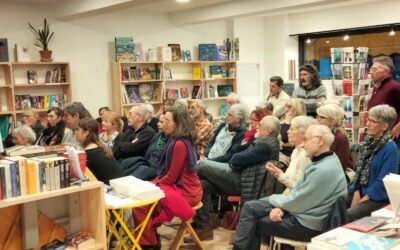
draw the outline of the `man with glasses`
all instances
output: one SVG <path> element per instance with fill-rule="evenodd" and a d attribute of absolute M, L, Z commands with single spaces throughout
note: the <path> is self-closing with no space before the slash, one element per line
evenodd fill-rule
<path fill-rule="evenodd" d="M 311 158 L 311 163 L 305 169 L 303 176 L 292 190 L 286 194 L 276 194 L 259 200 L 249 201 L 244 204 L 235 237 L 233 250 L 256 250 L 260 249 L 260 241 L 261 237 L 277 236 L 300 241 L 310 241 L 312 237 L 320 234 L 323 230 L 323 225 L 332 206 L 336 202 L 338 198 L 345 196 L 347 192 L 347 184 L 338 157 L 332 152 L 329 149 L 334 139 L 334 137 L 330 129 L 324 125 L 312 125 L 307 130 L 305 136 L 305 149 L 307 157 Z"/>
<path fill-rule="evenodd" d="M 274 76 L 270 78 L 270 89 L 269 87 L 270 92 L 267 98 L 267 101 L 273 104 L 273 114 L 280 119 L 284 116 L 285 112 L 285 107 L 286 103 L 290 98 L 290 97 L 283 89 L 283 79 L 278 76 Z"/>

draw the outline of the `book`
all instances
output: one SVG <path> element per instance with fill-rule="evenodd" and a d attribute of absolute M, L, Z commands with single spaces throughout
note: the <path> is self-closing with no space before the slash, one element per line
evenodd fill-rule
<path fill-rule="evenodd" d="M 233 93 L 233 85 L 218 85 L 217 88 L 218 96 L 220 97 L 224 97 L 228 96 L 232 91 Z"/>
<path fill-rule="evenodd" d="M 127 176 L 119 178 L 110 180 L 110 185 L 116 193 L 122 194 L 138 199 L 147 199 L 145 200 L 154 199 L 159 199 L 165 196 L 163 191 L 159 187 L 152 183 L 147 181 L 144 181 L 132 176 Z"/>
<path fill-rule="evenodd" d="M 236 77 L 236 68 L 232 67 L 228 69 L 228 77 Z"/>
<path fill-rule="evenodd" d="M 196 84 L 193 88 L 192 93 L 192 99 L 198 99 L 201 91 L 199 90 L 201 90 L 201 86 L 197 85 Z"/>
<path fill-rule="evenodd" d="M 368 47 L 358 47 L 356 53 L 356 63 L 366 63 L 368 58 L 368 49 L 369 51 Z"/>
<path fill-rule="evenodd" d="M 390 204 L 382 208 L 371 213 L 371 216 L 374 217 L 384 217 L 388 219 L 393 218 L 394 218 L 394 215 L 393 206 Z"/>
<path fill-rule="evenodd" d="M 188 98 L 189 96 L 189 92 L 187 87 L 181 87 L 180 90 L 180 97 L 183 98 Z"/>
<path fill-rule="evenodd" d="M 343 65 L 341 64 L 332 64 L 332 73 L 334 80 L 342 80 L 343 78 Z"/>
<path fill-rule="evenodd" d="M 228 60 L 228 53 L 226 47 L 226 45 L 218 45 L 217 48 L 217 60 L 220 61 L 224 61 Z"/>
<path fill-rule="evenodd" d="M 7 38 L 0 38 L 0 62 L 7 62 L 9 61 L 8 44 Z"/>
<path fill-rule="evenodd" d="M 182 59 L 182 55 L 181 51 L 180 44 L 168 44 L 168 48 L 169 47 L 171 48 L 172 60 L 173 61 L 180 61 Z"/>
<path fill-rule="evenodd" d="M 135 48 L 132 37 L 115 37 L 115 45 L 116 61 L 134 61 L 136 57 L 135 54 Z"/>
<path fill-rule="evenodd" d="M 290 96 L 292 96 L 293 93 L 295 88 L 295 84 L 293 83 L 284 83 L 282 88 L 283 88 L 284 91 Z"/>
<path fill-rule="evenodd" d="M 216 52 L 217 49 L 216 44 L 199 44 L 199 60 L 202 61 L 214 61 L 217 59 Z"/>
<path fill-rule="evenodd" d="M 31 61 L 31 57 L 29 47 L 25 45 L 17 44 L 15 44 L 16 56 L 17 62 L 29 62 Z"/>
<path fill-rule="evenodd" d="M 141 62 L 144 61 L 145 58 L 144 57 L 142 45 L 142 43 L 135 43 L 135 61 Z"/>
<path fill-rule="evenodd" d="M 354 63 L 355 59 L 354 61 L 354 47 L 345 47 L 342 49 L 343 53 L 343 63 Z"/>
<path fill-rule="evenodd" d="M 173 59 L 171 47 L 158 47 L 158 60 L 161 61 L 172 61 Z"/>
<path fill-rule="evenodd" d="M 129 104 L 130 103 L 137 103 L 141 102 L 139 90 L 139 87 L 136 85 L 126 85 L 126 89 L 128 97 Z"/>
<path fill-rule="evenodd" d="M 172 72 L 170 68 L 165 68 L 165 79 L 172 79 Z"/>
<path fill-rule="evenodd" d="M 216 85 L 211 84 L 207 84 L 207 97 L 209 98 L 213 98 L 218 97 L 218 94 Z"/>
<path fill-rule="evenodd" d="M 152 101 L 156 102 L 160 102 L 163 100 L 161 100 L 163 95 L 162 90 L 162 85 L 160 84 L 158 84 L 154 86 L 152 96 Z"/>
<path fill-rule="evenodd" d="M 342 227 L 355 230 L 362 232 L 369 232 L 385 223 L 387 220 L 387 218 L 385 217 L 377 217 L 367 216 L 347 224 L 343 225 Z"/>
<path fill-rule="evenodd" d="M 37 72 L 33 70 L 29 70 L 28 72 L 27 70 L 27 76 L 29 85 L 30 84 L 37 84 Z"/>
<path fill-rule="evenodd" d="M 343 94 L 347 96 L 352 96 L 353 94 L 352 90 L 353 86 L 353 81 L 351 80 L 343 80 Z"/>
<path fill-rule="evenodd" d="M 343 79 L 349 79 L 349 80 L 353 79 L 353 72 L 352 65 L 350 64 L 344 64 L 342 68 L 343 72 Z"/>
<path fill-rule="evenodd" d="M 158 60 L 158 50 L 154 48 L 152 49 L 148 49 L 147 56 L 147 60 L 150 62 L 157 62 Z"/>
<path fill-rule="evenodd" d="M 191 53 L 190 50 L 183 50 L 182 53 L 182 57 L 183 61 L 192 61 Z"/>
<path fill-rule="evenodd" d="M 201 77 L 201 71 L 200 67 L 194 66 L 192 69 L 192 79 L 200 79 Z"/>
<path fill-rule="evenodd" d="M 210 74 L 211 78 L 222 78 L 222 69 L 220 65 L 211 65 L 209 66 Z"/>
<path fill-rule="evenodd" d="M 331 48 L 331 59 L 332 63 L 342 63 L 342 49 L 340 48 Z"/>
<path fill-rule="evenodd" d="M 319 62 L 320 78 L 323 79 L 331 78 L 332 76 L 331 63 L 331 59 L 329 58 L 320 58 Z"/>
<path fill-rule="evenodd" d="M 226 117 L 228 113 L 229 108 L 227 104 L 226 103 L 222 103 L 220 106 L 220 114 L 222 117 Z"/>
<path fill-rule="evenodd" d="M 389 199 L 394 211 L 395 218 L 399 217 L 400 205 L 400 175 L 392 173 L 390 173 L 383 178 L 383 182 L 385 187 L 388 194 Z"/>
<path fill-rule="evenodd" d="M 166 89 L 166 99 L 171 100 L 175 100 L 179 98 L 180 97 L 179 94 L 179 90 L 174 88 L 170 88 Z"/>
<path fill-rule="evenodd" d="M 16 156 L 31 155 L 35 154 L 42 153 L 46 152 L 45 147 L 36 145 L 32 145 L 30 146 L 15 146 L 10 148 L 6 148 L 5 152 L 7 156 Z"/>
<path fill-rule="evenodd" d="M 142 83 L 140 84 L 139 85 L 139 96 L 142 101 L 147 102 L 151 101 L 152 100 L 153 86 L 151 83 Z"/>

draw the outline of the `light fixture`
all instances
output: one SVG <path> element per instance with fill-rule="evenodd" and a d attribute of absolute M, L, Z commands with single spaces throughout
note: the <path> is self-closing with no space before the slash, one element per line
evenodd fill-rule
<path fill-rule="evenodd" d="M 307 44 L 311 43 L 311 39 L 309 38 L 307 38 L 306 42 Z"/>
<path fill-rule="evenodd" d="M 389 36 L 394 36 L 396 34 L 393 27 L 392 25 L 391 30 L 389 33 Z"/>
<path fill-rule="evenodd" d="M 326 43 L 329 44 L 331 42 L 328 40 L 326 40 Z"/>
<path fill-rule="evenodd" d="M 343 38 L 345 41 L 349 40 L 350 38 L 348 34 L 346 33 Z"/>

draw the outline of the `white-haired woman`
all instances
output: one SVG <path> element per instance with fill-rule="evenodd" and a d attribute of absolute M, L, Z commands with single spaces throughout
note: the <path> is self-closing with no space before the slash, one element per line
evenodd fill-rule
<path fill-rule="evenodd" d="M 320 107 L 316 110 L 317 114 L 317 119 L 320 124 L 328 126 L 331 129 L 335 139 L 330 148 L 331 151 L 335 152 L 339 159 L 343 169 L 345 173 L 348 168 L 352 169 L 354 165 L 351 156 L 350 147 L 350 143 L 346 132 L 343 128 L 344 112 L 342 108 L 335 104 L 327 104 Z"/>
<path fill-rule="evenodd" d="M 355 166 L 356 175 L 354 183 L 349 188 L 349 193 L 348 202 L 351 206 L 347 210 L 350 220 L 355 220 L 370 215 L 371 212 L 381 208 L 389 203 L 387 193 L 382 180 L 388 173 L 398 173 L 398 167 L 397 160 L 398 154 L 396 144 L 390 138 L 391 128 L 395 122 L 397 117 L 396 110 L 388 105 L 379 105 L 370 109 L 368 113 L 367 128 L 367 135 L 364 142 L 360 146 L 359 158 Z"/>
<path fill-rule="evenodd" d="M 311 161 L 306 155 L 304 148 L 304 139 L 305 133 L 308 127 L 312 125 L 317 123 L 315 119 L 305 116 L 298 116 L 292 119 L 290 127 L 288 131 L 288 141 L 295 146 L 295 148 L 291 155 L 291 160 L 289 166 L 285 172 L 281 171 L 283 170 L 271 162 L 267 162 L 266 169 L 280 182 L 286 186 L 286 190 L 283 192 L 287 193 L 296 185 L 298 181 L 303 175 L 305 168 Z"/>
<path fill-rule="evenodd" d="M 18 127 L 13 130 L 11 135 L 12 137 L 12 142 L 16 145 L 28 146 L 33 144 L 34 143 L 36 139 L 36 135 L 32 128 L 29 126 L 24 125 Z"/>

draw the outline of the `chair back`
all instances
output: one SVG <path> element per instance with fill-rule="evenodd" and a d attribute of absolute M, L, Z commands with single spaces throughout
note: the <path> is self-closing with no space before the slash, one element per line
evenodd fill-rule
<path fill-rule="evenodd" d="M 329 213 L 327 218 L 325 219 L 323 227 L 323 232 L 325 232 L 341 226 L 349 222 L 348 216 L 347 213 L 346 200 L 345 196 L 341 196 L 331 205 L 331 209 Z"/>

